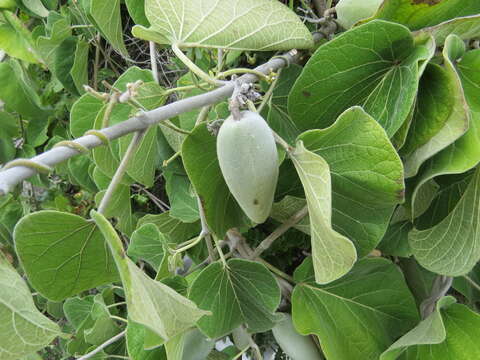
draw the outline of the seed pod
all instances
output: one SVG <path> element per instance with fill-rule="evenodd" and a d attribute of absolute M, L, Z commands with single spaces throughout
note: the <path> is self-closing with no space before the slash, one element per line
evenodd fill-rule
<path fill-rule="evenodd" d="M 286 354 L 293 360 L 321 360 L 322 358 L 316 346 L 310 337 L 300 335 L 295 329 L 293 325 L 291 316 L 288 314 L 284 314 L 284 319 L 277 324 L 272 330 L 275 339 L 282 350 Z"/>
<path fill-rule="evenodd" d="M 230 116 L 221 126 L 217 139 L 217 153 L 221 170 L 228 187 L 242 209 L 251 220 L 257 223 L 263 223 L 269 215 L 272 207 L 275 190 L 278 178 L 278 155 L 274 137 L 271 130 L 265 121 L 258 113 L 250 111 L 242 111 L 239 121 Z"/>

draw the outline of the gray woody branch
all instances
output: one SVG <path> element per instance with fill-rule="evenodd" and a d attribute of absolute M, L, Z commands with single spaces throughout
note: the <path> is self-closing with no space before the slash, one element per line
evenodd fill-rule
<path fill-rule="evenodd" d="M 112 140 L 116 139 L 128 134 L 143 130 L 162 121 L 172 118 L 180 114 L 188 112 L 198 108 L 218 103 L 227 98 L 233 93 L 234 88 L 234 84 L 231 80 L 221 87 L 207 93 L 174 102 L 150 111 L 141 113 L 141 114 L 113 126 L 99 130 L 107 139 Z M 19 183 L 37 173 L 35 169 L 28 167 L 19 165 L 0 171 L 0 196 L 7 194 Z M 32 158 L 31 160 L 41 165 L 48 167 L 52 167 L 79 154 L 79 152 L 71 147 L 59 146 Z M 267 74 L 289 65 L 289 63 L 293 63 L 298 62 L 300 56 L 297 50 L 291 50 L 282 56 L 274 57 L 264 64 L 257 67 L 255 70 Z M 104 145 L 100 138 L 94 135 L 87 135 L 74 140 L 74 142 L 88 149 L 92 149 Z M 237 79 L 241 83 L 251 83 L 257 81 L 257 76 L 250 74 L 246 74 Z"/>

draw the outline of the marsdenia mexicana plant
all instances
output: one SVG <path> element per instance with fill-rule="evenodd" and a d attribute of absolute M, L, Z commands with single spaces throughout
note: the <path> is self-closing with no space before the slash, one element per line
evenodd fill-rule
<path fill-rule="evenodd" d="M 248 217 L 256 223 L 263 223 L 269 216 L 273 202 L 275 190 L 278 178 L 278 155 L 274 137 L 271 130 L 265 121 L 258 113 L 250 111 L 242 111 L 238 120 L 231 116 L 224 122 L 218 134 L 217 143 L 217 153 L 222 174 L 230 191 Z"/>

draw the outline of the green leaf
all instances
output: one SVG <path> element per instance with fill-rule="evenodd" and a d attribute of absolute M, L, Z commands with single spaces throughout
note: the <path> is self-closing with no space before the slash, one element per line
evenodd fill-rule
<path fill-rule="evenodd" d="M 73 105 L 70 114 L 70 120 L 69 124 L 72 135 L 76 138 L 83 136 L 85 132 L 89 130 L 94 128 L 95 119 L 104 106 L 103 102 L 92 95 L 87 93 L 80 97 Z"/>
<path fill-rule="evenodd" d="M 113 217 L 118 220 L 117 227 L 120 231 L 128 236 L 130 236 L 135 227 L 135 220 L 132 214 L 131 199 L 131 194 L 130 187 L 126 185 L 120 184 L 116 189 L 105 211 L 105 216 L 110 218 Z M 102 199 L 105 194 L 106 190 L 102 190 L 96 194 L 95 199 L 96 204 L 99 206 Z"/>
<path fill-rule="evenodd" d="M 277 1 L 261 0 L 205 0 L 201 2 L 186 0 L 169 1 L 153 0 L 146 0 L 145 5 L 146 16 L 152 26 L 148 29 L 138 25 L 133 28 L 132 33 L 137 37 L 163 44 L 175 44 L 181 47 L 200 47 L 263 51 L 312 48 L 313 40 L 311 34 L 296 15 L 285 6 Z"/>
<path fill-rule="evenodd" d="M 92 327 L 88 329 L 85 329 L 84 333 L 85 341 L 90 344 L 94 345 L 99 346 L 112 337 L 119 333 L 121 329 L 119 327 L 112 318 L 109 310 L 106 305 L 102 294 L 95 295 L 91 313 L 91 317 L 94 322 Z"/>
<path fill-rule="evenodd" d="M 413 224 L 408 221 L 403 221 L 396 223 L 389 226 L 384 236 L 378 246 L 378 249 L 384 254 L 392 256 L 409 257 L 412 253 L 408 241 L 408 236 L 409 232 L 413 229 Z"/>
<path fill-rule="evenodd" d="M 313 262 L 315 271 L 315 278 L 318 283 L 325 284 L 335 280 L 343 276 L 351 269 L 357 258 L 357 254 L 354 244 L 347 238 L 335 231 L 331 226 L 332 208 L 332 193 L 329 167 L 326 161 L 320 156 L 306 149 L 301 141 L 299 141 L 295 150 L 291 157 L 304 188 L 309 212 Z"/>
<path fill-rule="evenodd" d="M 443 318 L 444 325 L 446 332 L 446 337 L 445 341 L 439 344 L 425 345 L 420 345 L 414 348 L 408 348 L 406 356 L 401 359 L 412 360 L 420 359 L 425 360 L 439 360 L 462 359 L 474 360 L 480 356 L 480 347 L 477 340 L 480 335 L 480 316 L 463 305 L 457 304 L 453 304 L 440 310 Z"/>
<path fill-rule="evenodd" d="M 7 11 L 2 11 L 3 17 L 6 21 L 5 23 L 0 22 L 0 49 L 2 50 L 10 56 L 30 63 L 39 63 L 39 58 L 34 49 L 32 36 L 31 34 L 18 17 Z"/>
<path fill-rule="evenodd" d="M 476 14 L 480 13 L 480 3 L 476 0 L 418 0 L 414 1 L 408 0 L 386 0 L 379 9 L 374 18 L 382 19 L 403 24 L 407 26 L 412 30 L 417 30 L 429 26 L 435 25 L 453 18 Z"/>
<path fill-rule="evenodd" d="M 458 203 L 451 213 L 439 223 L 435 226 L 426 230 L 419 230 L 415 229 L 410 233 L 409 240 L 410 246 L 415 257 L 420 264 L 425 268 L 433 272 L 450 276 L 457 276 L 469 273 L 480 258 L 480 233 L 476 227 L 471 224 L 476 224 L 480 207 L 480 169 L 477 169 L 467 189 Z"/>
<path fill-rule="evenodd" d="M 32 296 L 26 283 L 10 264 L 1 251 L 0 254 L 0 323 L 2 324 L 0 328 L 0 359 L 5 360 L 15 360 L 35 352 L 46 346 L 55 338 L 61 334 L 60 328 L 56 324 L 39 312 L 35 306 Z"/>
<path fill-rule="evenodd" d="M 5 106 L 9 109 L 11 109 L 28 119 L 35 119 L 48 118 L 49 114 L 41 105 L 40 98 L 30 84 L 31 82 L 23 70 L 21 66 L 17 61 L 11 60 L 12 61 L 0 63 L 0 83 L 5 85 L 0 87 L 0 99 L 5 102 Z"/>
<path fill-rule="evenodd" d="M 166 247 L 169 239 L 163 234 L 159 230 L 153 223 L 148 223 L 141 226 L 132 234 L 127 253 L 129 256 L 147 261 L 154 269 L 159 269 L 166 252 Z"/>
<path fill-rule="evenodd" d="M 165 344 L 167 359 L 172 360 L 195 360 L 206 359 L 209 354 L 215 346 L 215 339 L 208 339 L 197 329 L 192 329 L 185 333 L 177 336 Z"/>
<path fill-rule="evenodd" d="M 225 265 L 220 262 L 212 263 L 200 273 L 193 283 L 188 297 L 195 302 L 202 309 L 211 311 L 213 315 L 202 318 L 196 326 L 211 339 L 226 335 L 242 324 L 245 324 L 249 332 L 265 332 L 273 327 L 280 317 L 274 313 L 280 302 L 281 294 L 276 280 L 266 267 L 262 264 L 241 259 L 231 259 Z"/>
<path fill-rule="evenodd" d="M 343 28 L 348 29 L 352 27 L 359 21 L 373 16 L 383 1 L 384 0 L 366 0 L 362 1 L 352 0 L 340 0 L 335 8 L 337 15 L 337 21 Z"/>
<path fill-rule="evenodd" d="M 216 138 L 208 131 L 206 123 L 198 126 L 188 135 L 183 143 L 182 150 L 182 157 L 185 169 L 192 184 L 204 207 L 207 222 L 211 230 L 219 237 L 223 237 L 230 228 L 248 225 L 248 220 L 239 206 L 229 191 L 221 172 L 216 151 Z"/>
<path fill-rule="evenodd" d="M 469 16 L 458 18 L 444 22 L 434 26 L 420 30 L 420 32 L 424 33 L 428 33 L 432 35 L 436 41 L 437 45 L 443 45 L 448 36 L 452 34 L 456 35 L 463 40 L 471 39 L 480 36 L 480 15 L 472 15 L 474 16 Z"/>
<path fill-rule="evenodd" d="M 437 304 L 435 311 L 422 321 L 414 328 L 395 342 L 380 356 L 380 360 L 394 360 L 396 359 L 411 346 L 420 345 L 440 344 L 446 339 L 446 332 L 440 310 L 453 304 L 456 300 L 452 297 L 443 297 Z"/>
<path fill-rule="evenodd" d="M 157 227 L 161 234 L 166 235 L 171 243 L 179 244 L 188 240 L 197 235 L 200 231 L 200 222 L 190 223 L 184 223 L 181 221 L 170 216 L 170 212 L 166 212 L 156 215 L 149 214 L 145 216 L 138 221 L 137 227 L 139 228 L 145 224 L 153 224 Z"/>
<path fill-rule="evenodd" d="M 82 324 L 85 320 L 91 313 L 93 305 L 94 297 L 92 294 L 83 298 L 76 297 L 67 299 L 64 303 L 64 312 L 67 319 L 75 328 L 75 329 L 79 329 Z"/>
<path fill-rule="evenodd" d="M 70 75 L 76 87 L 77 91 L 81 94 L 85 93 L 84 85 L 88 85 L 88 59 L 90 44 L 82 39 L 78 39 L 75 52 L 73 65 L 70 71 Z"/>
<path fill-rule="evenodd" d="M 170 207 L 170 215 L 184 222 L 194 222 L 199 220 L 198 202 L 187 175 L 177 173 L 174 171 L 169 171 L 165 170 L 164 175 L 166 183 L 166 191 L 169 199 Z"/>
<path fill-rule="evenodd" d="M 41 0 L 21 0 L 23 5 L 29 10 L 36 15 L 42 17 L 46 17 L 49 15 L 49 11 L 46 9 Z"/>
<path fill-rule="evenodd" d="M 190 328 L 203 316 L 209 314 L 209 312 L 198 309 L 194 303 L 180 295 L 166 285 L 151 279 L 128 258 L 125 254 L 122 243 L 111 224 L 99 213 L 92 211 L 91 216 L 99 227 L 109 245 L 121 277 L 125 292 L 129 318 L 133 322 L 143 325 L 165 341 L 167 341 Z"/>
<path fill-rule="evenodd" d="M 327 286 L 320 287 L 310 283 L 301 283 L 296 286 L 292 295 L 292 312 L 294 324 L 298 332 L 304 335 L 313 334 L 318 335 L 323 352 L 328 360 L 377 359 L 382 352 L 396 339 L 414 326 L 418 320 L 418 313 L 413 299 L 398 268 L 387 260 L 380 258 L 360 260 L 348 275 L 334 283 Z"/>
<path fill-rule="evenodd" d="M 432 178 L 440 175 L 449 174 L 456 174 L 465 172 L 477 165 L 480 160 L 480 148 L 477 146 L 480 141 L 480 78 L 478 70 L 480 63 L 480 50 L 476 50 L 465 53 L 457 63 L 457 70 L 461 79 L 467 103 L 470 109 L 470 125 L 468 131 L 459 139 L 436 155 L 425 164 L 420 174 L 417 178 L 414 193 L 412 197 L 412 202 L 415 203 L 417 195 L 421 188 Z"/>
<path fill-rule="evenodd" d="M 90 0 L 90 8 L 89 14 L 98 29 L 110 44 L 122 55 L 128 57 L 128 53 L 123 40 L 123 29 L 121 20 L 120 5 L 121 0 L 111 0 L 107 1 L 101 0 Z"/>
<path fill-rule="evenodd" d="M 145 334 L 147 330 L 144 326 L 135 323 L 131 321 L 129 321 L 127 326 L 126 341 L 128 352 L 129 357 L 133 360 L 167 360 L 165 351 L 164 347 L 157 348 L 152 350 L 145 350 Z"/>
<path fill-rule="evenodd" d="M 55 75 L 55 70 L 56 52 L 61 43 L 66 39 L 72 35 L 69 19 L 61 17 L 59 18 L 52 16 L 56 13 L 52 13 L 49 17 L 49 22 L 53 22 L 47 29 L 47 34 L 44 36 L 39 36 L 36 40 L 36 47 L 38 52 L 50 71 Z"/>
<path fill-rule="evenodd" d="M 14 237 L 17 254 L 32 286 L 45 297 L 54 301 L 59 301 L 95 287 L 118 280 L 118 274 L 103 238 L 95 224 L 75 215 L 56 211 L 41 211 L 26 216 L 19 221 L 14 230 Z"/>
<path fill-rule="evenodd" d="M 452 36 L 447 39 L 443 52 L 445 70 L 435 65 L 430 65 L 426 68 L 417 100 L 417 106 L 407 140 L 402 152 L 405 158 L 405 177 L 411 177 L 416 175 L 420 167 L 424 162 L 459 138 L 467 131 L 470 118 L 462 86 L 453 62 L 462 55 L 464 47 L 463 43 L 458 37 Z"/>
<path fill-rule="evenodd" d="M 380 21 L 374 21 L 352 29 L 319 47 L 304 68 L 303 72 L 297 80 L 289 96 L 288 103 L 288 111 L 293 120 L 300 129 L 304 130 L 328 127 L 344 111 L 354 105 L 360 105 L 383 126 L 390 137 L 394 135 L 407 118 L 414 103 L 418 85 L 419 63 L 430 59 L 434 52 L 435 47 L 433 41 L 427 38 L 424 43 L 415 44 L 414 40 L 408 29 L 401 25 Z"/>
<path fill-rule="evenodd" d="M 403 201 L 404 194 L 403 167 L 400 159 L 383 128 L 361 108 L 354 107 L 342 113 L 333 125 L 323 130 L 313 130 L 303 133 L 299 138 L 304 144 L 307 149 L 322 157 L 329 164 L 332 184 L 332 219 L 333 229 L 346 236 L 355 244 L 359 257 L 363 257 L 372 251 L 379 242 L 387 229 L 388 223 L 395 205 Z"/>
<path fill-rule="evenodd" d="M 145 1 L 143 0 L 125 0 L 125 3 L 127 7 L 129 13 L 135 23 L 136 24 L 145 26 L 149 26 L 149 23 L 147 18 L 145 14 Z"/>
<path fill-rule="evenodd" d="M 77 47 L 77 37 L 72 36 L 65 39 L 55 50 L 54 73 L 65 88 L 67 90 L 76 96 L 78 93 L 77 88 L 71 74 L 75 59 L 75 54 Z"/>

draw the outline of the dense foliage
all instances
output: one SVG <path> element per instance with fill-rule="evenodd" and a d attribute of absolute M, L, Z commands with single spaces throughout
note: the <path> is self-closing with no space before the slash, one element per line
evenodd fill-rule
<path fill-rule="evenodd" d="M 480 266 L 480 42 L 480 1 L 469 0 L 0 0 L 0 194 L 0 279 L 0 360 L 68 359 L 197 360 L 253 358 L 307 360 L 480 359 Z M 192 106 L 173 117 L 110 142 L 101 130 L 128 121 L 154 117 L 160 106 L 206 94 L 221 86 L 232 86 L 233 94 L 204 107 Z M 10 190 L 1 182 L 8 170 L 21 165 L 39 172 Z M 53 169 L 40 161 L 25 160 L 54 149 L 76 153 Z M 87 134 L 104 143 L 91 150 L 72 141 Z M 273 58 L 277 60 L 275 68 L 254 68 Z"/>

